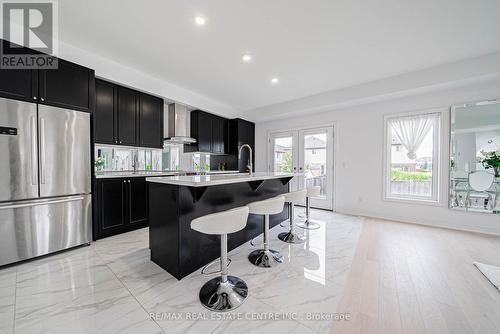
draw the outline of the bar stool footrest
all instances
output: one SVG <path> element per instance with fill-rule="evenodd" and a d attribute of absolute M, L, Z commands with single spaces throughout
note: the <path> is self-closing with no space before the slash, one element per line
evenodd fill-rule
<path fill-rule="evenodd" d="M 261 238 L 263 239 L 263 236 L 259 235 L 261 236 L 258 236 L 250 240 L 250 245 L 254 247 L 258 247 L 263 245 L 265 243 L 262 241 L 256 242 L 256 239 Z"/>
<path fill-rule="evenodd" d="M 208 277 L 217 274 L 221 274 L 221 270 L 210 272 L 206 272 L 207 269 L 217 263 L 221 264 L 220 263 L 220 258 L 213 261 L 206 265 L 202 268 L 201 273 L 203 276 Z M 228 258 L 227 265 L 228 268 L 232 262 L 230 258 Z"/>

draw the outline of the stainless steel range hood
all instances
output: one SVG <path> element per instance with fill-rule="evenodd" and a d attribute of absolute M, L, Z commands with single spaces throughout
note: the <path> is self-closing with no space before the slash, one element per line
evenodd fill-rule
<path fill-rule="evenodd" d="M 168 120 L 168 125 L 165 126 L 164 141 L 165 144 L 187 144 L 196 143 L 196 139 L 190 137 L 190 113 L 187 109 L 187 106 L 175 103 L 173 103 L 168 105 L 168 109 L 166 112 L 165 120 Z"/>

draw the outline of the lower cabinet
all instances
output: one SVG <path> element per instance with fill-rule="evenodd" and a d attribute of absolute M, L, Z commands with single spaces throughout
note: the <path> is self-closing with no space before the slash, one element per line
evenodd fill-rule
<path fill-rule="evenodd" d="M 95 240 L 148 226 L 148 184 L 144 178 L 124 178 L 96 179 L 95 184 L 95 193 L 94 218 L 93 239 Z"/>

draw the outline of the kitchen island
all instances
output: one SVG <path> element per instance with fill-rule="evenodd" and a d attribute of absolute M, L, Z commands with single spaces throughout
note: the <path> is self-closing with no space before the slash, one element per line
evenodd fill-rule
<path fill-rule="evenodd" d="M 152 177 L 145 180 L 149 182 L 149 229 L 151 256 L 151 260 L 178 279 L 182 278 L 214 260 L 220 256 L 220 237 L 216 235 L 208 235 L 200 233 L 191 229 L 190 224 L 192 220 L 198 217 L 246 205 L 252 202 L 267 199 L 288 192 L 290 180 L 298 174 L 284 173 L 256 173 L 252 174 L 180 176 L 160 177 Z M 228 235 L 228 250 L 231 250 L 250 240 L 263 232 L 264 216 L 249 215 L 246 228 L 238 232 Z M 270 227 L 275 226 L 288 218 L 288 212 L 285 207 L 282 213 L 270 217 Z"/>

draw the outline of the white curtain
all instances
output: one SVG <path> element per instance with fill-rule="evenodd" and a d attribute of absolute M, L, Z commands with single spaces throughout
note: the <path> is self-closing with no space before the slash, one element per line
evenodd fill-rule
<path fill-rule="evenodd" d="M 436 118 L 436 115 L 430 114 L 425 115 L 407 116 L 394 119 L 390 121 L 390 124 L 394 133 L 400 142 L 406 149 L 408 158 L 413 160 L 417 158 L 416 151 L 418 150 L 429 131 L 432 127 Z"/>

